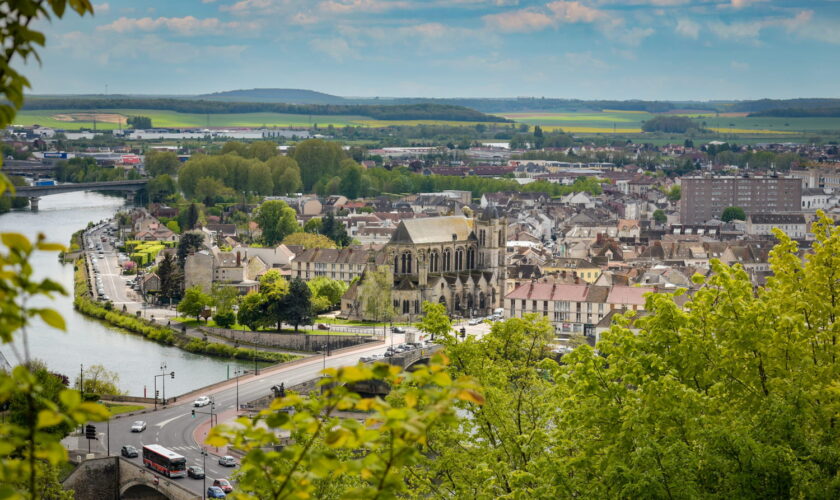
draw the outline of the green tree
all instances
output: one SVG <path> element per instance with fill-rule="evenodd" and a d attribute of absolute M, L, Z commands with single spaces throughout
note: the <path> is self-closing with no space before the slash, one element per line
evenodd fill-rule
<path fill-rule="evenodd" d="M 199 200 L 207 206 L 212 206 L 221 201 L 226 197 L 234 195 L 233 191 L 229 188 L 225 186 L 223 182 L 211 177 L 204 177 L 197 181 L 194 192 L 194 197 Z"/>
<path fill-rule="evenodd" d="M 163 175 L 176 176 L 181 163 L 176 153 L 172 152 L 164 152 L 152 150 L 147 153 L 144 158 L 145 171 L 152 177 Z"/>
<path fill-rule="evenodd" d="M 247 454 L 242 461 L 237 491 L 254 498 L 396 498 L 412 494 L 406 467 L 422 460 L 424 454 L 434 451 L 425 445 L 429 431 L 434 427 L 454 425 L 455 402 L 466 399 L 480 405 L 483 398 L 469 379 L 452 380 L 446 373 L 442 357 L 436 356 L 428 366 L 418 365 L 416 370 L 408 372 L 383 364 L 372 366 L 361 365 L 326 370 L 321 390 L 307 397 L 294 393 L 273 402 L 270 408 L 251 418 L 241 418 L 236 426 L 220 426 L 213 429 L 207 440 L 210 446 L 223 446 L 235 444 Z M 379 397 L 364 398 L 348 389 L 351 384 L 364 380 L 377 381 L 391 387 L 395 397 L 387 400 Z M 368 416 L 362 421 L 338 415 L 339 410 L 362 412 Z M 281 446 L 281 436 L 289 433 L 292 439 Z M 294 408 L 294 417 L 290 417 L 289 408 Z"/>
<path fill-rule="evenodd" d="M 109 370 L 103 365 L 99 364 L 93 364 L 83 371 L 83 394 L 108 395 L 120 395 L 125 393 L 119 389 L 119 374 Z M 76 377 L 75 386 L 78 387 L 80 382 L 79 377 Z"/>
<path fill-rule="evenodd" d="M 429 436 L 429 447 L 436 452 L 418 465 L 408 477 L 422 478 L 412 484 L 418 497 L 430 496 L 458 498 L 509 498 L 524 495 L 530 498 L 556 498 L 559 484 L 551 480 L 562 475 L 566 461 L 555 453 L 556 442 L 551 432 L 562 416 L 558 414 L 559 394 L 554 380 L 548 374 L 557 369 L 557 364 L 546 357 L 555 330 L 546 317 L 534 315 L 494 323 L 489 333 L 480 338 L 470 336 L 462 341 L 449 333 L 447 320 L 439 304 L 430 304 L 426 318 L 428 330 L 436 333 L 436 340 L 446 347 L 446 354 L 452 361 L 450 372 L 451 378 L 471 377 L 481 385 L 484 400 L 480 406 L 468 401 L 458 402 L 458 422 L 454 425 L 432 429 Z"/>
<path fill-rule="evenodd" d="M 264 163 L 255 162 L 250 165 L 248 173 L 248 190 L 252 193 L 264 196 L 273 194 L 274 183 L 270 168 Z"/>
<path fill-rule="evenodd" d="M 177 310 L 178 312 L 187 316 L 193 316 L 199 321 L 200 316 L 203 311 L 212 304 L 212 298 L 203 292 L 199 286 L 194 286 L 185 290 L 184 296 L 177 306 Z"/>
<path fill-rule="evenodd" d="M 174 179 L 167 174 L 163 174 L 154 178 L 149 181 L 146 188 L 149 196 L 149 201 L 155 203 L 160 203 L 165 201 L 173 195 L 178 194 L 178 188 Z"/>
<path fill-rule="evenodd" d="M 228 141 L 222 146 L 221 154 L 225 155 L 228 154 L 235 154 L 243 158 L 248 157 L 248 147 L 245 143 L 238 141 Z"/>
<path fill-rule="evenodd" d="M 324 234 L 321 232 L 322 226 L 322 219 L 318 217 L 313 217 L 304 224 L 303 231 L 307 233 L 319 233 Z"/>
<path fill-rule="evenodd" d="M 324 235 L 301 232 L 296 232 L 285 237 L 282 242 L 285 245 L 299 245 L 305 248 L 337 248 L 337 244 Z"/>
<path fill-rule="evenodd" d="M 733 220 L 737 220 L 746 221 L 746 215 L 744 211 L 741 207 L 728 207 L 724 209 L 720 219 L 724 222 L 729 222 Z"/>
<path fill-rule="evenodd" d="M 257 292 L 251 292 L 242 298 L 237 315 L 237 322 L 241 325 L 247 326 L 251 331 L 257 331 L 260 327 L 265 326 L 265 317 L 263 313 L 265 297 L 261 294 Z"/>
<path fill-rule="evenodd" d="M 171 220 L 166 223 L 166 227 L 172 231 L 177 234 L 180 234 L 181 230 L 177 220 Z"/>
<path fill-rule="evenodd" d="M 417 328 L 430 336 L 432 340 L 438 340 L 450 335 L 453 331 L 452 324 L 444 304 L 423 301 L 422 308 L 424 315 L 417 324 Z"/>
<path fill-rule="evenodd" d="M 247 153 L 248 157 L 257 159 L 264 162 L 278 155 L 278 144 L 272 141 L 255 141 L 250 143 L 247 149 Z"/>
<path fill-rule="evenodd" d="M 309 288 L 305 282 L 299 278 L 295 278 L 290 284 L 289 289 L 282 302 L 282 318 L 284 322 L 294 325 L 295 333 L 299 330 L 299 325 L 307 325 L 312 323 L 312 316 L 311 293 Z"/>
<path fill-rule="evenodd" d="M 191 203 L 187 209 L 184 213 L 184 218 L 183 223 L 180 224 L 183 229 L 188 231 L 196 229 L 199 223 L 200 215 L 200 211 L 198 207 L 195 203 Z"/>
<path fill-rule="evenodd" d="M 255 220 L 262 231 L 262 241 L 267 246 L 275 246 L 287 236 L 301 229 L 297 222 L 295 211 L 284 202 L 275 200 L 265 202 L 259 207 Z"/>
<path fill-rule="evenodd" d="M 311 191 L 317 181 L 324 178 L 331 178 L 340 172 L 340 162 L 346 157 L 339 143 L 326 141 L 321 139 L 310 139 L 301 142 L 295 146 L 292 156 L 299 166 L 304 190 Z"/>
<path fill-rule="evenodd" d="M 652 215 L 654 220 L 657 224 L 663 224 L 668 221 L 667 220 L 667 216 L 663 210 L 659 209 L 658 209 L 654 211 Z"/>
<path fill-rule="evenodd" d="M 178 262 L 182 269 L 184 268 L 187 256 L 190 254 L 200 250 L 204 247 L 204 234 L 200 232 L 187 232 L 182 234 L 178 244 L 177 253 Z"/>
<path fill-rule="evenodd" d="M 171 300 L 180 297 L 183 284 L 183 274 L 179 268 L 177 262 L 171 253 L 166 252 L 159 265 L 156 273 L 160 280 L 160 298 Z"/>
<path fill-rule="evenodd" d="M 355 199 L 363 195 L 362 189 L 363 177 L 363 168 L 350 158 L 341 161 L 341 178 L 339 186 L 339 193 L 350 199 Z"/>
<path fill-rule="evenodd" d="M 229 312 L 233 310 L 233 306 L 237 304 L 239 295 L 236 287 L 228 286 L 222 284 L 214 283 L 211 289 L 210 296 L 212 300 L 212 304 L 216 309 L 217 312 Z"/>
<path fill-rule="evenodd" d="M 142 116 L 131 116 L 127 118 L 126 123 L 129 126 L 135 129 L 152 129 L 152 121 L 150 117 Z"/>
<path fill-rule="evenodd" d="M 667 193 L 667 197 L 669 201 L 674 202 L 678 202 L 681 198 L 681 187 L 678 185 L 674 185 Z"/>
<path fill-rule="evenodd" d="M 393 277 L 390 271 L 390 266 L 380 266 L 379 269 L 366 272 L 360 287 L 359 292 L 362 307 L 365 317 L 370 320 L 387 322 L 393 318 L 395 313 L 392 301 Z"/>
<path fill-rule="evenodd" d="M 347 246 L 350 242 L 350 238 L 346 231 L 346 228 L 342 222 L 338 221 L 332 213 L 329 213 L 321 219 L 321 224 L 320 233 L 334 241 L 339 247 Z"/>
<path fill-rule="evenodd" d="M 289 284 L 277 270 L 270 270 L 264 274 L 260 279 L 259 293 L 263 297 L 261 312 L 263 316 L 263 322 L 265 326 L 271 325 L 275 325 L 279 332 L 282 328 L 282 323 L 285 318 L 285 299 L 289 292 Z"/>
<path fill-rule="evenodd" d="M 307 281 L 307 285 L 311 293 L 311 298 L 313 306 L 312 308 L 315 313 L 321 313 L 332 309 L 340 305 L 341 298 L 347 290 L 348 286 L 345 282 L 322 276 L 311 280 Z"/>

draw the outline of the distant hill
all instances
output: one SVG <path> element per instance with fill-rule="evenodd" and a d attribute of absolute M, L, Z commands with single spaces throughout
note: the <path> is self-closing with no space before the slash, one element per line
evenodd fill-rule
<path fill-rule="evenodd" d="M 341 97 L 315 91 L 303 89 L 267 89 L 233 90 L 195 96 L 194 99 L 233 102 L 246 102 L 302 104 L 348 104 L 347 100 Z"/>
<path fill-rule="evenodd" d="M 31 97 L 26 101 L 23 110 L 116 110 L 121 109 L 166 110 L 184 113 L 209 114 L 258 113 L 276 113 L 326 116 L 335 115 L 344 115 L 365 116 L 380 120 L 427 120 L 481 122 L 511 122 L 505 118 L 486 114 L 464 107 L 445 104 L 433 103 L 391 105 L 305 104 L 242 102 L 233 102 L 160 98 L 138 98 L 118 97 L 96 98 L 55 98 Z"/>

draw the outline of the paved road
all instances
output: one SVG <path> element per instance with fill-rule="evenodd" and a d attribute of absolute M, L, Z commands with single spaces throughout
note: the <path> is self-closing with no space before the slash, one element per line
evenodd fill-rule
<path fill-rule="evenodd" d="M 199 414 L 194 419 L 190 413 L 193 409 L 192 399 L 170 407 L 139 416 L 112 420 L 110 424 L 111 442 L 111 454 L 118 454 L 122 445 L 133 445 L 139 449 L 145 444 L 160 444 L 186 457 L 189 465 L 202 465 L 201 447 L 193 439 L 193 433 L 198 426 L 209 421 L 209 416 Z M 356 364 L 361 356 L 384 353 L 386 347 L 380 344 L 376 347 L 362 347 L 351 353 L 339 354 L 325 358 L 321 356 L 314 357 L 303 363 L 258 376 L 240 379 L 238 390 L 240 404 L 271 394 L 271 386 L 283 383 L 288 387 L 316 378 L 324 367 L 338 367 Z M 236 383 L 232 380 L 226 387 L 206 394 L 215 398 L 217 413 L 232 412 L 237 408 Z M 213 479 L 229 476 L 235 469 L 219 466 L 217 451 L 211 448 L 206 459 L 207 484 L 211 484 Z M 202 494 L 202 481 L 185 478 L 179 481 L 181 485 Z M 131 422 L 138 419 L 147 421 L 147 430 L 141 433 L 130 433 Z M 103 451 L 107 441 L 104 436 L 98 443 Z M 142 457 L 129 459 L 142 466 Z M 404 336 L 397 334 L 395 343 L 401 343 Z M 209 411 L 209 407 L 194 408 L 198 411 Z M 97 425 L 97 431 L 105 431 L 101 423 Z"/>

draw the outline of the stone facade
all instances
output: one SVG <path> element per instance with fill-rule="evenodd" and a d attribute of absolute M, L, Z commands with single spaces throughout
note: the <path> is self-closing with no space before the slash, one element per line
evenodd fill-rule
<path fill-rule="evenodd" d="M 393 278 L 392 300 L 395 311 L 395 321 L 410 321 L 422 315 L 422 302 L 445 303 L 448 313 L 467 317 L 487 314 L 502 304 L 505 282 L 506 221 L 498 216 L 493 207 L 484 211 L 480 218 L 457 216 L 408 219 L 402 221 L 383 251 L 385 264 L 391 271 Z M 364 301 L 363 297 L 356 297 L 358 290 L 353 286 L 343 302 L 343 310 L 350 317 L 362 318 L 364 309 L 346 304 L 349 300 Z"/>

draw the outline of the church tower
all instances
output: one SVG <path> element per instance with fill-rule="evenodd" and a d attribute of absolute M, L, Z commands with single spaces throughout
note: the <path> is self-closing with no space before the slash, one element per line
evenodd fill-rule
<path fill-rule="evenodd" d="M 479 244 L 479 269 L 492 273 L 491 281 L 493 289 L 490 295 L 490 302 L 494 308 L 501 306 L 506 276 L 505 270 L 506 248 L 507 239 L 506 234 L 507 225 L 505 219 L 500 217 L 495 206 L 491 205 L 482 211 L 481 215 L 476 222 L 476 234 Z"/>

